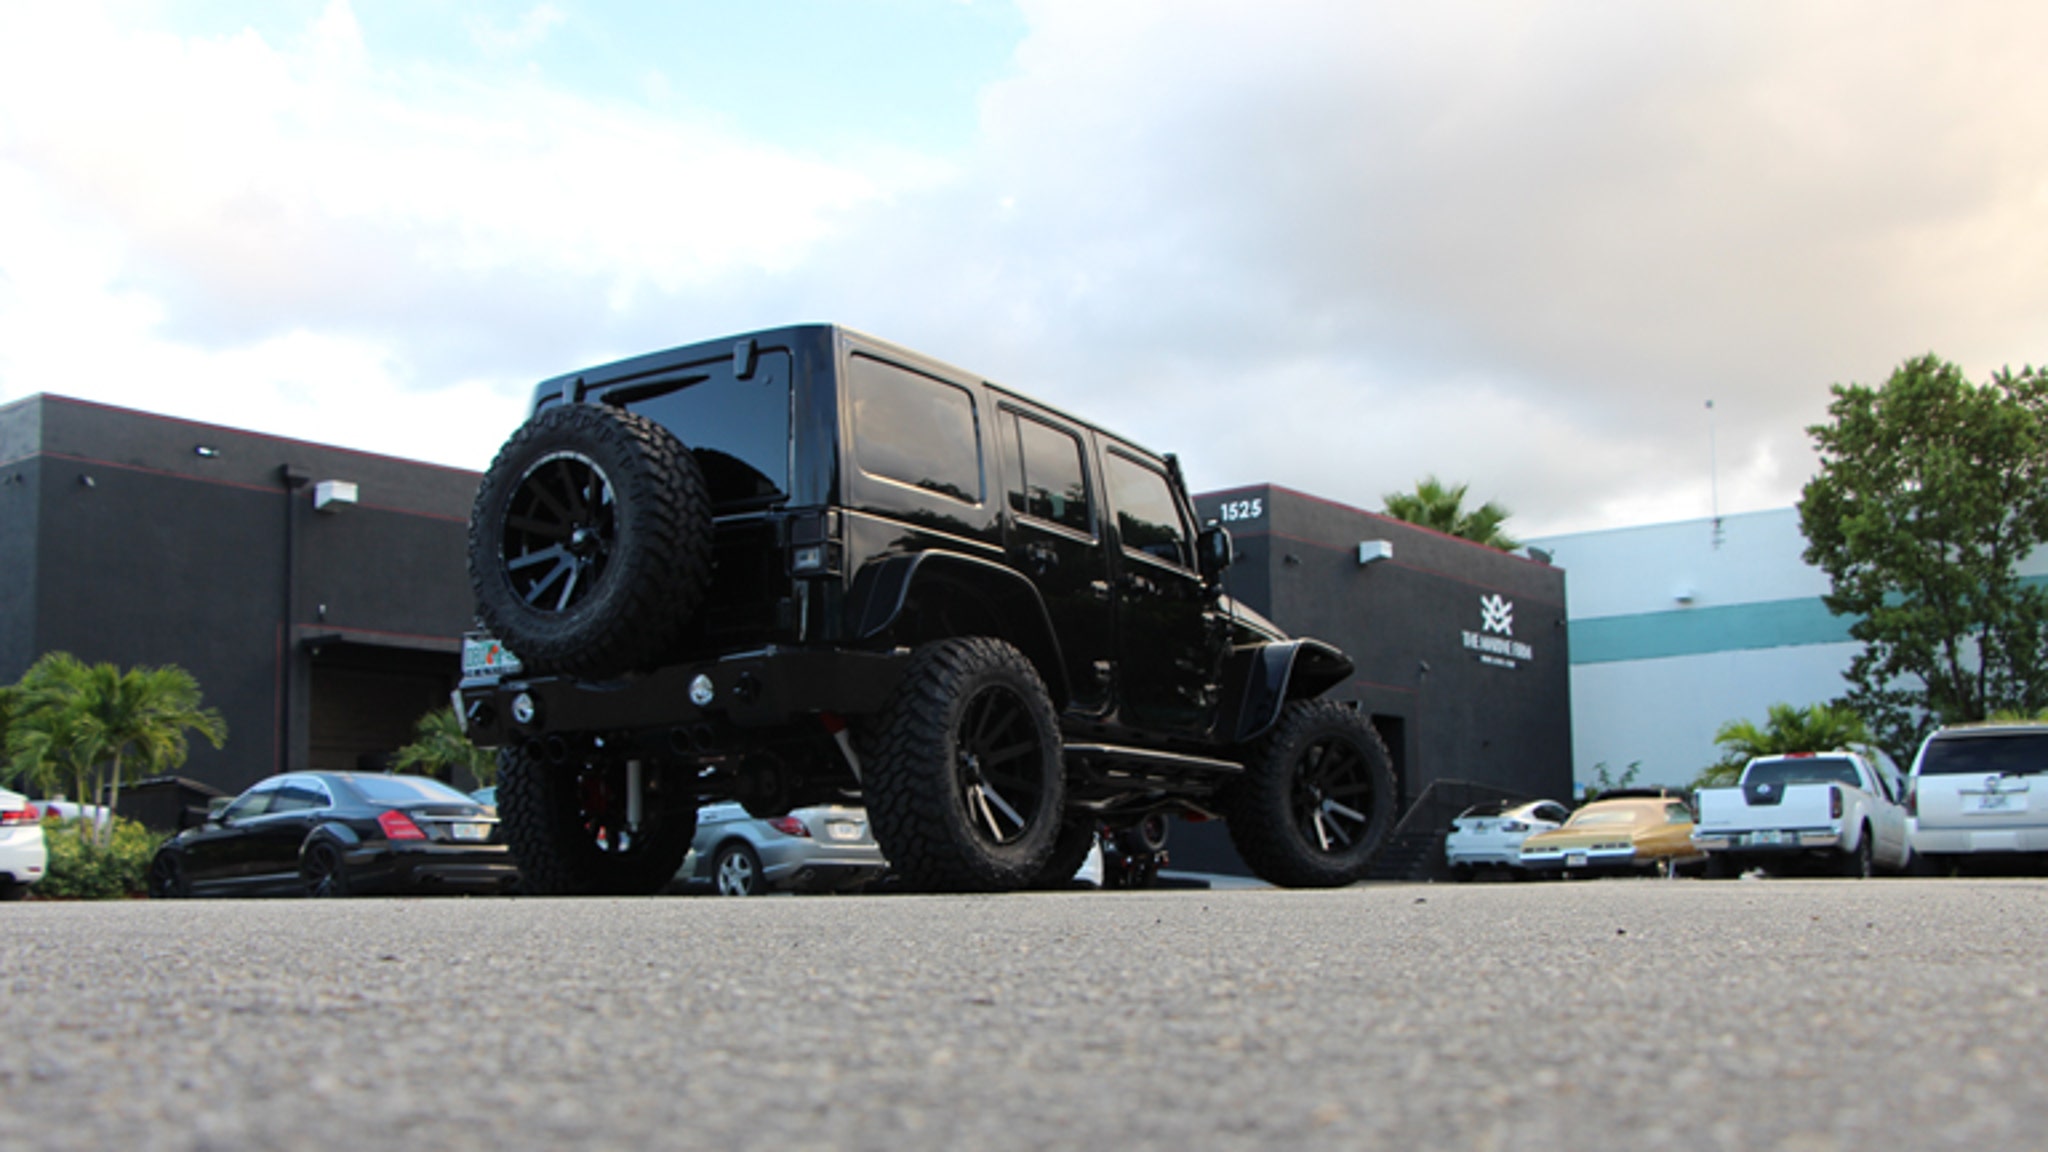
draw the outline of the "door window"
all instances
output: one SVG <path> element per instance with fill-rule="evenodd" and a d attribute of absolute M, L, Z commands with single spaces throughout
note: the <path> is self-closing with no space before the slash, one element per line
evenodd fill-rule
<path fill-rule="evenodd" d="M 1193 567 L 1189 533 L 1167 477 L 1163 473 L 1128 456 L 1113 452 L 1105 455 L 1105 475 L 1124 548 L 1189 568 Z"/>
<path fill-rule="evenodd" d="M 1012 478 L 1008 495 L 1011 508 L 1017 513 L 1090 534 L 1092 522 L 1081 442 L 1071 433 L 1026 416 L 1005 412 L 1005 423 L 1016 426 L 1020 475 Z"/>

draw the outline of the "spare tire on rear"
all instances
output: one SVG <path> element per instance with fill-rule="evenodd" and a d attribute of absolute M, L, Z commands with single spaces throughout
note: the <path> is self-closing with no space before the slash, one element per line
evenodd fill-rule
<path fill-rule="evenodd" d="M 619 409 L 582 403 L 549 408 L 533 417 L 506 442 L 482 480 L 469 527 L 469 566 L 481 622 L 532 671 L 606 677 L 651 665 L 673 649 L 703 599 L 710 581 L 711 517 L 707 489 L 694 457 L 674 434 L 651 420 Z"/>

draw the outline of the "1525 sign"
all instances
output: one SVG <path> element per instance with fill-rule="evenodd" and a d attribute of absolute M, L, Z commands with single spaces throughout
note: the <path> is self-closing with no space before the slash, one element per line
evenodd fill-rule
<path fill-rule="evenodd" d="M 1253 498 L 1252 499 L 1223 502 L 1220 507 L 1220 520 L 1225 523 L 1239 522 L 1256 519 L 1263 515 L 1263 498 Z"/>

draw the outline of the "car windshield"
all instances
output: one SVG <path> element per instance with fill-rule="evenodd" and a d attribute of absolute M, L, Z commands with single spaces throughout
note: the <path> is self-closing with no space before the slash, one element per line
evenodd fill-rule
<path fill-rule="evenodd" d="M 2048 774 L 2048 730 L 2017 734 L 1954 735 L 1937 737 L 1929 742 L 1922 755 L 1918 770 L 1920 775 L 2005 774 Z"/>
<path fill-rule="evenodd" d="M 1784 785 L 1814 783 L 1839 783 L 1860 787 L 1860 779 L 1853 761 L 1843 757 L 1801 757 L 1778 760 L 1762 761 L 1751 764 L 1744 778 L 1745 785 Z"/>
<path fill-rule="evenodd" d="M 399 806 L 425 802 L 440 803 L 475 804 L 469 797 L 438 781 L 423 777 L 403 776 L 358 776 L 350 779 L 355 790 L 371 803 Z"/>

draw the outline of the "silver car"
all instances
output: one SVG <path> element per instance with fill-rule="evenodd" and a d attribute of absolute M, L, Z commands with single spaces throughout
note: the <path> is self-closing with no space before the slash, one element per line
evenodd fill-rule
<path fill-rule="evenodd" d="M 2029 723 L 1969 725 L 1943 728 L 1926 738 L 1914 762 L 1908 787 L 1909 838 L 1920 868 L 1937 872 L 1962 863 L 2048 862 L 2048 724 Z"/>
<path fill-rule="evenodd" d="M 780 890 L 823 891 L 856 891 L 884 875 L 888 863 L 872 837 L 863 807 L 832 805 L 797 809 L 782 817 L 754 819 L 741 804 L 726 802 L 707 805 L 699 809 L 697 833 L 677 879 L 689 883 L 711 883 L 720 895 L 749 896 Z"/>

